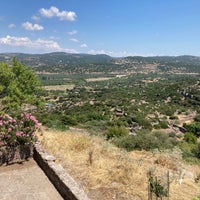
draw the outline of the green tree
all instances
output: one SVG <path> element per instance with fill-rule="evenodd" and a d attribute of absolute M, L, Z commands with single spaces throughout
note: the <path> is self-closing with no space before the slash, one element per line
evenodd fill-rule
<path fill-rule="evenodd" d="M 39 95 L 38 95 L 41 90 L 41 86 L 39 80 L 37 76 L 29 67 L 25 66 L 18 61 L 14 58 L 11 66 L 5 63 L 0 63 L 0 99 L 2 103 L 2 108 L 1 106 L 0 110 L 12 111 L 10 110 L 17 110 L 21 108 L 23 104 L 30 104 L 34 105 L 39 103 L 40 101 Z"/>

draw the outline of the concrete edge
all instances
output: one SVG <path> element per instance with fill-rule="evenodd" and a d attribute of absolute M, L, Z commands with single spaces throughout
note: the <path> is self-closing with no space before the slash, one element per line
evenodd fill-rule
<path fill-rule="evenodd" d="M 86 194 L 80 187 L 76 181 L 67 173 L 61 165 L 55 163 L 56 158 L 46 153 L 40 142 L 36 142 L 34 146 L 34 150 L 33 157 L 34 159 L 55 187 L 62 197 L 66 200 L 90 200 Z"/>

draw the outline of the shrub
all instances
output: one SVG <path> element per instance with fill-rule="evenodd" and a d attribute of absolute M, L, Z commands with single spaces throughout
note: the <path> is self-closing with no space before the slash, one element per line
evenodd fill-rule
<path fill-rule="evenodd" d="M 200 122 L 194 122 L 190 124 L 185 124 L 184 122 L 183 126 L 188 130 L 186 131 L 191 132 L 194 133 L 198 138 L 200 135 Z"/>
<path fill-rule="evenodd" d="M 123 127 L 118 126 L 114 126 L 110 128 L 109 129 L 106 134 L 106 138 L 109 139 L 116 137 L 118 137 L 116 138 L 124 136 L 128 135 L 128 132 L 126 128 L 122 126 Z"/>
<path fill-rule="evenodd" d="M 195 150 L 194 151 L 195 156 L 199 159 L 200 159 L 200 144 L 199 142 Z"/>
<path fill-rule="evenodd" d="M 66 124 L 66 123 L 64 115 L 63 115 L 56 113 L 38 113 L 36 114 L 38 119 L 41 123 L 49 128 L 55 129 L 63 131 L 68 129 L 69 128 Z"/>
<path fill-rule="evenodd" d="M 198 156 L 196 156 L 197 148 L 197 144 L 192 144 L 184 141 L 180 143 L 178 144 L 180 145 L 178 145 L 180 149 L 181 149 L 183 153 L 182 154 L 184 159 L 188 161 Z"/>
<path fill-rule="evenodd" d="M 194 134 L 190 132 L 186 132 L 184 135 L 184 140 L 189 143 L 194 144 L 198 143 L 197 142 L 197 138 Z"/>
<path fill-rule="evenodd" d="M 136 115 L 137 116 L 133 117 L 133 121 L 137 123 L 141 126 L 145 128 L 144 129 L 152 130 L 152 126 L 150 121 L 145 118 L 144 116 Z"/>
<path fill-rule="evenodd" d="M 164 121 L 160 121 L 158 125 L 155 127 L 159 128 L 158 127 L 162 129 L 167 129 L 168 128 L 168 124 L 167 121 L 163 120 Z"/>
<path fill-rule="evenodd" d="M 34 142 L 36 138 L 35 137 L 35 132 L 38 127 L 38 122 L 36 118 L 32 115 L 28 113 L 26 114 L 22 114 L 15 119 L 8 115 L 7 114 L 0 116 L 0 146 L 15 146 L 20 145 L 29 144 Z"/>
<path fill-rule="evenodd" d="M 145 150 L 162 149 L 168 149 L 172 148 L 177 144 L 176 140 L 170 140 L 166 134 L 158 132 L 151 134 L 144 130 L 142 131 L 137 132 L 137 135 L 128 135 L 123 137 L 117 138 L 116 137 L 113 141 L 115 145 L 121 148 L 125 148 L 127 151 L 131 151 L 136 149 L 139 150 Z"/>
<path fill-rule="evenodd" d="M 173 132 L 168 133 L 168 136 L 172 138 L 176 137 L 176 133 L 172 131 Z"/>
<path fill-rule="evenodd" d="M 75 116 L 71 116 L 63 115 L 61 117 L 61 121 L 66 125 L 70 125 L 74 126 L 78 124 L 77 120 Z"/>
<path fill-rule="evenodd" d="M 155 197 L 160 197 L 160 198 L 168 196 L 167 195 L 167 189 L 162 185 L 160 180 L 156 180 L 152 177 L 150 177 L 149 180 L 150 185 L 151 189 L 151 191 L 157 196 Z"/>

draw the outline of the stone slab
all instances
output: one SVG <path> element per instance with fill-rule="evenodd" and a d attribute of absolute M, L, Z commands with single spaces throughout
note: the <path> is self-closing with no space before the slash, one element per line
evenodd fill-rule
<path fill-rule="evenodd" d="M 0 199 L 3 200 L 63 200 L 63 199 L 49 180 L 44 173 L 33 159 L 28 160 L 30 161 L 25 162 L 22 164 L 16 164 L 5 166 L 1 166 L 0 169 Z"/>

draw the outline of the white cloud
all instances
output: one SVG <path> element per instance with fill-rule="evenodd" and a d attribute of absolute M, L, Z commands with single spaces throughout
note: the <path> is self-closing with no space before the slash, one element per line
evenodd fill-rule
<path fill-rule="evenodd" d="M 58 43 L 52 40 L 44 40 L 42 39 L 32 40 L 27 37 L 19 37 L 9 36 L 8 34 L 8 36 L 0 38 L 0 45 L 4 45 L 18 47 L 25 47 L 29 48 L 40 49 L 51 50 L 58 51 L 62 50 Z"/>
<path fill-rule="evenodd" d="M 78 31 L 74 30 L 67 33 L 70 35 L 74 35 L 78 33 L 76 32 Z"/>
<path fill-rule="evenodd" d="M 40 17 L 35 15 L 34 15 L 30 18 L 38 22 L 39 20 L 40 22 Z"/>
<path fill-rule="evenodd" d="M 60 20 L 75 21 L 77 17 L 76 13 L 72 11 L 58 11 L 60 10 L 56 7 L 52 6 L 51 8 L 50 6 L 50 9 L 41 8 L 39 11 L 42 16 L 45 17 L 50 18 L 54 17 L 58 17 Z"/>
<path fill-rule="evenodd" d="M 83 43 L 85 44 L 81 44 L 80 47 L 83 48 L 87 48 L 88 47 L 87 44 Z"/>
<path fill-rule="evenodd" d="M 9 23 L 8 28 L 15 28 L 17 26 L 14 24 L 10 24 Z"/>
<path fill-rule="evenodd" d="M 32 31 L 37 31 L 45 29 L 44 28 L 44 27 L 38 24 L 33 24 L 29 22 L 26 22 L 22 24 L 22 27 L 27 30 Z"/>
<path fill-rule="evenodd" d="M 9 46 L 13 49 L 15 47 L 19 49 L 16 51 L 20 51 L 21 52 L 25 47 L 26 51 L 25 51 L 26 53 L 28 48 L 31 52 L 37 52 L 35 53 L 42 52 L 47 52 L 58 51 L 62 51 L 70 53 L 78 53 L 76 50 L 72 49 L 67 49 L 61 48 L 59 44 L 56 42 L 52 40 L 46 40 L 42 39 L 32 40 L 30 38 L 26 37 L 18 37 L 6 35 L 8 36 L 0 38 L 0 46 Z"/>
<path fill-rule="evenodd" d="M 72 39 L 68 39 L 71 41 L 77 43 L 80 41 L 74 38 L 70 38 Z"/>

